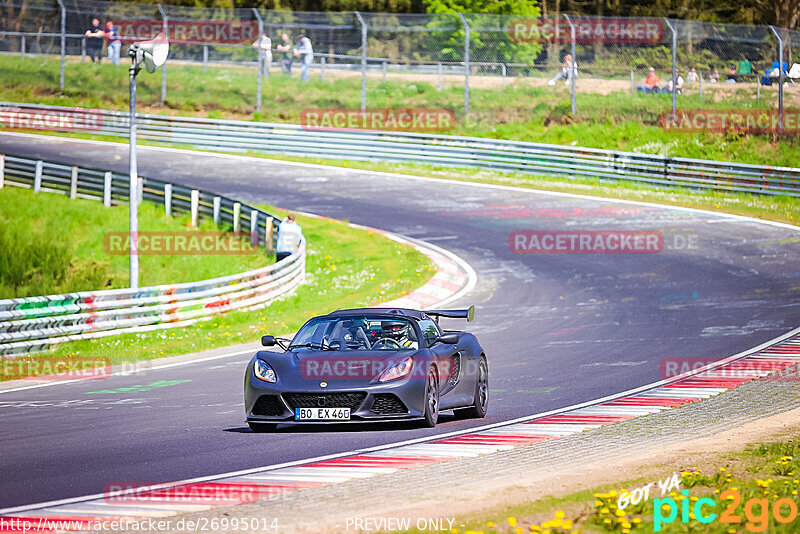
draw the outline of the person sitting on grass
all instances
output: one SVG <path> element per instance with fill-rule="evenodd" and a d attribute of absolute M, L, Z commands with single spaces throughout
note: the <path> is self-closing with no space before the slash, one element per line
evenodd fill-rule
<path fill-rule="evenodd" d="M 684 85 L 684 78 L 678 73 L 676 73 L 676 94 L 682 94 L 682 90 Z M 662 93 L 670 94 L 672 91 L 673 80 L 670 78 L 666 86 L 662 89 Z"/>
<path fill-rule="evenodd" d="M 736 76 L 737 78 L 737 69 L 735 65 L 734 64 L 730 64 L 728 70 L 727 76 L 726 83 L 736 83 L 737 81 Z"/>
<path fill-rule="evenodd" d="M 660 79 L 655 73 L 655 69 L 650 66 L 649 71 L 647 78 L 643 82 L 637 86 L 637 91 L 644 93 L 655 93 L 659 92 L 658 86 Z"/>
<path fill-rule="evenodd" d="M 565 84 L 569 85 L 573 76 L 577 79 L 577 65 L 573 61 L 571 53 L 564 56 L 561 69 L 548 83 L 548 85 L 553 86 L 560 80 L 565 80 Z"/>

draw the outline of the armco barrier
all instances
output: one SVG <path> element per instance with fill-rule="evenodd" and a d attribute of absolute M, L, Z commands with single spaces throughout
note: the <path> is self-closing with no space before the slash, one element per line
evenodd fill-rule
<path fill-rule="evenodd" d="M 140 114 L 137 119 L 139 136 L 150 141 L 229 152 L 254 151 L 297 156 L 354 160 L 373 160 L 461 167 L 470 167 L 544 175 L 556 175 L 633 181 L 657 185 L 781 195 L 800 196 L 800 169 L 670 157 L 637 153 L 471 137 L 464 137 L 415 133 L 347 130 L 317 130 L 296 125 Z M 128 113 L 0 102 L 0 125 L 29 125 L 30 129 L 49 128 L 48 117 L 87 114 L 93 118 L 90 133 L 128 137 Z"/>
<path fill-rule="evenodd" d="M 230 310 L 256 308 L 293 291 L 305 278 L 305 248 L 299 252 L 273 265 L 246 272 L 202 281 L 140 288 L 94 291 L 26 298 L 0 300 L 0 355 L 17 354 L 38 351 L 63 342 L 187 325 Z M 68 196 L 102 200 L 107 206 L 113 201 L 128 201 L 129 176 L 98 169 L 73 167 L 61 164 L 0 155 L 0 184 L 32 188 L 36 191 L 62 192 Z M 149 178 L 143 178 L 142 199 L 163 205 L 168 215 L 189 211 L 194 221 L 200 216 L 211 218 L 217 223 L 250 232 L 252 241 L 268 249 L 274 249 L 279 219 L 271 214 L 224 197 Z M 200 201 L 192 204 L 193 192 Z"/>

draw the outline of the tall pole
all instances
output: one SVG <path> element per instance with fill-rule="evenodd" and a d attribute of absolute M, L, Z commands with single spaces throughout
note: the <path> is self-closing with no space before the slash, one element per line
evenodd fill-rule
<path fill-rule="evenodd" d="M 469 84 L 470 64 L 470 26 L 464 15 L 462 13 L 458 13 L 462 23 L 465 32 L 464 53 L 465 76 L 464 97 L 464 109 L 465 117 L 468 116 L 470 104 L 470 88 Z"/>
<path fill-rule="evenodd" d="M 136 78 L 139 68 L 136 55 L 136 46 L 132 46 L 130 52 L 132 62 L 129 70 L 130 82 L 129 159 L 129 191 L 130 225 L 130 289 L 138 289 L 139 283 L 138 240 L 138 176 L 136 147 L 137 141 L 136 106 Z"/>
<path fill-rule="evenodd" d="M 61 21 L 60 60 L 60 74 L 59 83 L 60 91 L 63 92 L 65 83 L 65 66 L 66 44 L 66 10 L 62 0 L 58 0 L 61 12 Z"/>
<path fill-rule="evenodd" d="M 161 105 L 165 105 L 164 104 L 166 100 L 167 88 L 167 73 L 166 64 L 163 65 L 162 76 L 161 99 Z M 165 37 L 169 40 L 168 23 L 168 19 L 166 14 L 161 4 L 157 4 L 157 7 L 161 15 L 162 19 L 162 31 Z"/>
<path fill-rule="evenodd" d="M 264 24 L 257 8 L 251 8 L 256 18 L 258 25 L 258 32 L 257 41 L 259 45 L 257 49 L 258 51 L 258 63 L 257 88 L 256 111 L 260 111 L 262 103 L 262 75 L 266 62 L 265 52 L 261 46 L 261 41 L 264 30 Z"/>
<path fill-rule="evenodd" d="M 781 134 L 783 131 L 783 114 L 784 110 L 783 93 L 784 79 L 783 56 L 783 47 L 784 49 L 783 40 L 774 26 L 770 26 L 770 28 L 778 40 L 779 54 L 779 85 L 778 89 L 779 101 L 779 112 L 778 129 Z"/>
<path fill-rule="evenodd" d="M 676 112 L 677 78 L 677 33 L 674 27 L 666 17 L 664 20 L 672 33 L 672 77 L 671 75 L 672 83 L 672 109 L 673 117 Z"/>
<path fill-rule="evenodd" d="M 361 110 L 362 112 L 366 111 L 366 75 L 367 53 L 367 42 L 368 28 L 364 19 L 359 11 L 355 11 L 355 14 L 361 26 L 362 34 L 362 41 L 361 45 L 362 51 L 362 59 L 361 64 L 362 76 L 361 99 Z"/>
<path fill-rule="evenodd" d="M 572 71 L 570 74 L 571 108 L 571 113 L 574 118 L 576 112 L 576 99 L 575 80 L 577 72 L 576 41 L 576 29 L 569 16 L 565 14 L 564 17 L 570 26 L 571 34 Z"/>

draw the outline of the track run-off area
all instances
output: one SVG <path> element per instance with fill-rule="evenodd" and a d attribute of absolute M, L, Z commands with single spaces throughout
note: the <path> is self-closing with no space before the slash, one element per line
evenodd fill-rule
<path fill-rule="evenodd" d="M 486 348 L 490 369 L 490 410 L 485 420 L 464 421 L 445 416 L 434 430 L 405 425 L 283 427 L 273 434 L 252 434 L 246 426 L 242 406 L 242 375 L 252 351 L 103 380 L 102 389 L 120 392 L 91 396 L 97 383 L 79 382 L 0 393 L 0 414 L 5 426 L 0 441 L 4 459 L 0 468 L 0 509 L 102 493 L 113 482 L 156 484 L 257 468 L 444 434 L 559 409 L 657 382 L 685 361 L 724 359 L 780 336 L 798 327 L 800 306 L 800 234 L 795 227 L 700 211 L 572 195 L 171 149 L 139 147 L 139 174 L 193 186 L 251 203 L 263 203 L 357 223 L 438 245 L 468 262 L 478 275 L 476 288 L 450 306 L 477 305 L 476 320 L 467 326 Z M 0 153 L 126 171 L 128 145 L 2 133 Z M 135 387 L 159 382 L 172 385 L 151 389 Z M 466 327 L 453 320 L 446 327 Z"/>

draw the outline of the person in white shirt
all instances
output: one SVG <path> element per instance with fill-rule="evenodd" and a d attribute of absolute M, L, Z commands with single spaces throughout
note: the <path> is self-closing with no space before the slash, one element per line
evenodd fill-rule
<path fill-rule="evenodd" d="M 252 47 L 264 51 L 264 60 L 262 64 L 263 73 L 268 76 L 271 66 L 272 58 L 271 39 L 263 32 L 262 36 L 252 43 Z"/>
<path fill-rule="evenodd" d="M 279 262 L 293 253 L 299 250 L 301 246 L 304 242 L 304 238 L 301 226 L 295 222 L 295 215 L 289 214 L 280 224 L 278 228 L 278 232 L 276 248 L 276 261 Z"/>

